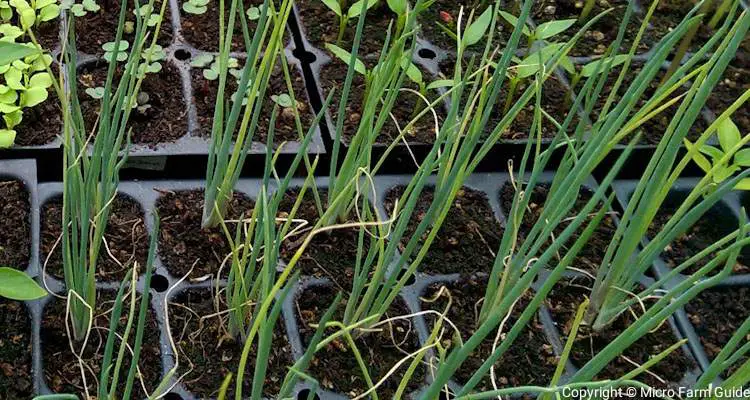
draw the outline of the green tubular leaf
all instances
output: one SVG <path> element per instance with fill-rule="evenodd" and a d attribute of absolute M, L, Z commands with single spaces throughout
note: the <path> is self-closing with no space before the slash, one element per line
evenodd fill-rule
<path fill-rule="evenodd" d="M 474 21 L 466 29 L 462 38 L 462 43 L 464 47 L 468 47 L 477 43 L 480 41 L 487 31 L 492 21 L 493 7 L 490 6 Z"/>
<path fill-rule="evenodd" d="M 326 48 L 345 63 L 349 63 L 351 59 L 351 53 L 333 44 L 327 43 Z M 356 58 L 354 67 L 355 71 L 363 75 L 367 75 L 367 69 L 364 63 L 360 60 Z"/>
<path fill-rule="evenodd" d="M 18 270 L 6 267 L 0 267 L 0 297 L 4 297 L 15 300 L 25 301 L 38 299 L 46 296 L 47 292 L 39 286 L 36 282 L 23 272 Z M 0 134 L 0 146 L 6 145 L 9 134 L 7 129 Z M 10 142 L 12 145 L 12 137 Z"/>
<path fill-rule="evenodd" d="M 25 57 L 39 53 L 38 49 L 31 48 L 27 46 L 15 43 L 0 41 L 0 65 L 4 65 L 9 64 L 15 60 L 19 60 Z"/>
<path fill-rule="evenodd" d="M 0 148 L 9 148 L 13 146 L 15 140 L 16 132 L 10 129 L 0 129 Z M 2 286 L 2 283 L 0 283 L 0 286 Z"/>
<path fill-rule="evenodd" d="M 535 30 L 535 35 L 537 39 L 546 39 L 556 35 L 568 29 L 576 23 L 577 19 L 567 19 L 563 20 L 556 20 L 543 23 L 538 26 Z"/>
<path fill-rule="evenodd" d="M 743 149 L 735 153 L 734 160 L 735 164 L 736 164 L 743 167 L 750 167 L 750 149 Z"/>
<path fill-rule="evenodd" d="M 726 152 L 730 151 L 741 139 L 741 135 L 738 128 L 730 118 L 726 118 L 720 122 L 718 127 L 717 132 L 722 149 Z"/>
<path fill-rule="evenodd" d="M 342 11 L 338 0 L 321 0 L 323 4 L 333 11 L 336 15 L 341 16 L 342 16 Z"/>

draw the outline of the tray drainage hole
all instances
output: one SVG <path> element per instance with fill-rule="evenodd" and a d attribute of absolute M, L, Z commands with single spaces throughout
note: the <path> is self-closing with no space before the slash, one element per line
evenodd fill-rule
<path fill-rule="evenodd" d="M 165 276 L 157 274 L 153 274 L 151 280 L 150 287 L 160 293 L 161 293 L 167 290 L 169 286 L 169 281 Z"/>
<path fill-rule="evenodd" d="M 176 393 L 172 392 L 168 393 L 162 398 L 165 400 L 183 400 L 183 397 L 180 395 Z"/>
<path fill-rule="evenodd" d="M 295 57 L 304 63 L 314 63 L 317 59 L 316 55 L 314 53 L 306 51 L 302 49 L 295 49 L 291 52 Z"/>
<path fill-rule="evenodd" d="M 308 400 L 309 397 L 311 393 L 310 389 L 304 389 L 299 392 L 297 396 L 297 400 Z M 320 398 L 317 393 L 312 396 L 312 400 L 320 400 Z"/>
<path fill-rule="evenodd" d="M 418 51 L 418 55 L 422 58 L 431 60 L 436 58 L 437 54 L 432 50 L 431 49 L 423 48 Z"/>
<path fill-rule="evenodd" d="M 414 284 L 416 280 L 414 274 L 411 274 L 408 279 L 406 283 L 406 286 L 409 286 Z M 399 272 L 398 278 L 399 282 L 404 276 L 407 272 L 406 270 L 403 270 Z"/>
<path fill-rule="evenodd" d="M 177 60 L 185 61 L 191 58 L 191 56 L 192 56 L 190 51 L 185 49 L 177 49 L 174 53 L 175 58 L 179 59 Z"/>

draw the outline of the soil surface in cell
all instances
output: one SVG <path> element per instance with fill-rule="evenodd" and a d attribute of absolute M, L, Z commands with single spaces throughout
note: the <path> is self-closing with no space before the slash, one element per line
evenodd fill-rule
<path fill-rule="evenodd" d="M 204 198 L 204 190 L 189 190 L 185 191 L 163 191 L 156 203 L 156 207 L 161 219 L 159 238 L 159 248 L 160 256 L 165 266 L 174 277 L 184 277 L 194 265 L 191 278 L 195 278 L 216 274 L 223 259 L 231 250 L 225 234 L 221 226 L 205 229 L 201 228 L 203 212 Z M 237 219 L 242 216 L 250 217 L 254 203 L 250 198 L 236 192 L 229 203 L 225 219 Z M 230 232 L 235 232 L 236 224 L 232 223 L 226 223 Z"/>
<path fill-rule="evenodd" d="M 5 180 L 0 182 L 0 197 L 3 201 L 0 207 L 5 222 L 0 227 L 0 265 L 21 270 L 25 270 L 29 265 L 31 246 L 31 230 L 29 193 L 24 183 L 19 180 Z"/>
<path fill-rule="evenodd" d="M 686 304 L 685 309 L 690 320 L 693 325 L 710 360 L 715 358 L 750 314 L 750 288 L 744 287 L 724 287 L 704 291 Z M 749 357 L 744 356 L 723 373 L 721 377 L 726 378 L 735 372 Z"/>
<path fill-rule="evenodd" d="M 24 108 L 21 123 L 14 128 L 16 132 L 15 146 L 40 146 L 50 143 L 63 133 L 63 129 L 62 112 L 60 102 L 57 97 L 54 88 L 50 87 L 48 90 L 48 96 L 46 100 L 36 106 L 28 108 Z M 58 65 L 53 63 L 49 66 L 53 74 L 52 78 L 57 80 L 59 72 Z"/>
<path fill-rule="evenodd" d="M 644 336 L 628 347 L 622 354 L 611 361 L 594 379 L 616 379 L 636 368 L 632 362 L 642 365 L 652 356 L 660 353 L 679 341 L 672 330 L 669 322 L 665 322 L 654 331 Z M 560 280 L 548 296 L 546 301 L 558 329 L 565 340 L 571 329 L 579 305 L 587 298 L 591 296 L 592 279 L 584 277 Z M 592 331 L 588 325 L 581 326 L 571 352 L 570 359 L 575 366 L 580 367 L 584 365 L 635 322 L 633 313 L 625 312 L 609 325 L 600 331 Z M 695 362 L 680 349 L 669 354 L 665 359 L 650 368 L 649 371 L 658 376 L 663 382 L 650 374 L 642 374 L 635 378 L 651 386 L 660 388 L 669 387 L 676 387 L 685 374 L 696 367 Z M 632 310 L 640 316 L 643 312 L 640 308 Z M 646 301 L 647 307 L 654 303 Z"/>
<path fill-rule="evenodd" d="M 543 0 L 535 3 L 532 9 L 532 19 L 538 24 L 569 19 L 575 19 L 579 21 L 566 30 L 548 39 L 549 42 L 564 43 L 572 39 L 587 22 L 612 7 L 613 10 L 599 19 L 586 31 L 582 35 L 570 52 L 569 56 L 592 56 L 604 54 L 609 46 L 616 40 L 619 28 L 623 21 L 628 3 L 628 0 L 597 0 L 593 2 L 593 7 L 585 19 L 580 19 L 583 11 L 584 2 L 572 0 Z M 629 50 L 642 22 L 636 13 L 633 13 L 630 18 L 620 47 L 624 52 Z M 651 43 L 642 39 L 637 52 L 644 52 L 650 48 Z"/>
<path fill-rule="evenodd" d="M 750 88 L 750 63 L 745 67 L 740 67 L 732 65 L 728 66 L 722 78 L 716 85 L 707 101 L 707 106 L 718 116 L 727 109 L 744 93 Z M 736 110 L 731 116 L 732 121 L 737 125 L 741 133 L 750 132 L 750 107 L 743 105 Z M 742 51 L 741 49 L 738 54 Z"/>
<path fill-rule="evenodd" d="M 614 222 L 610 214 L 605 216 L 578 254 L 575 260 L 569 267 L 594 273 L 601 264 L 604 254 L 616 229 Z M 548 205 L 547 204 L 550 188 L 548 184 L 539 184 L 533 190 L 519 228 L 518 239 L 519 244 L 523 242 Z M 553 231 L 554 238 L 559 237 L 563 231 L 567 228 L 572 220 L 586 205 L 594 194 L 583 186 L 572 208 L 568 213 L 567 217 L 562 220 Z M 501 203 L 504 213 L 508 214 L 512 208 L 515 189 L 510 183 L 506 183 L 500 191 Z M 557 253 L 561 257 L 568 253 L 565 249 L 571 248 L 586 228 L 587 224 L 601 207 L 601 202 L 592 212 L 588 219 L 568 240 Z M 552 244 L 554 240 L 551 236 L 540 252 Z M 554 261 L 558 260 L 556 255 Z"/>
<path fill-rule="evenodd" d="M 554 373 L 558 359 L 543 330 L 542 324 L 535 315 L 513 342 L 511 346 L 494 365 L 495 381 L 498 388 L 513 387 L 528 385 L 547 385 Z M 423 310 L 433 310 L 440 313 L 445 313 L 445 318 L 454 324 L 464 342 L 474 335 L 478 328 L 479 315 L 486 292 L 487 279 L 475 276 L 467 276 L 456 282 L 432 284 L 421 296 Z M 493 330 L 470 355 L 454 375 L 459 384 L 464 384 L 469 380 L 493 352 L 493 344 L 497 335 L 497 328 Z M 503 328 L 503 335 L 511 329 L 528 305 L 533 293 L 526 293 L 515 305 Z M 476 393 L 494 389 L 489 372 L 475 388 Z M 454 337 L 453 328 L 444 320 L 442 325 L 446 330 L 442 340 L 444 344 L 453 344 Z M 428 329 L 433 327 L 438 317 L 432 313 L 426 317 L 429 322 Z M 529 399 L 534 397 L 523 396 L 522 398 Z"/>
<path fill-rule="evenodd" d="M 480 272 L 489 273 L 492 268 L 503 231 L 489 203 L 487 196 L 482 192 L 465 187 L 458 191 L 454 202 L 420 266 L 420 271 L 429 274 L 471 273 Z M 419 198 L 401 242 L 401 248 L 404 249 L 425 217 L 434 200 L 434 187 L 425 189 Z M 386 195 L 385 206 L 390 215 L 393 211 L 396 201 L 401 198 L 405 189 L 402 185 L 390 190 Z M 424 232 L 412 257 L 416 255 L 429 234 L 431 227 Z M 407 199 L 401 199 L 399 203 L 404 204 Z"/>
<path fill-rule="evenodd" d="M 102 8 L 95 12 L 88 12 L 84 18 L 76 18 L 76 38 L 77 50 L 94 55 L 104 55 L 102 44 L 115 41 L 121 8 L 121 0 L 109 0 L 97 3 Z M 167 47 L 172 41 L 173 34 L 170 16 L 171 14 L 169 4 L 167 4 L 157 41 L 160 46 Z M 133 3 L 129 2 L 126 7 L 125 22 L 131 22 L 135 27 L 136 19 Z M 122 40 L 127 40 L 132 50 L 135 38 L 135 31 L 127 32 L 123 30 Z M 149 34 L 145 46 L 152 44 L 155 26 L 148 28 Z M 160 0 L 155 0 L 154 5 L 154 14 L 159 15 L 162 4 Z"/>
<path fill-rule="evenodd" d="M 327 43 L 334 44 L 348 51 L 352 49 L 359 17 L 351 19 L 345 26 L 343 35 L 339 41 L 340 26 L 340 18 L 322 2 L 317 0 L 300 0 L 296 2 L 303 33 L 313 46 L 323 50 Z M 375 55 L 381 52 L 386 40 L 389 24 L 393 21 L 394 30 L 396 25 L 396 15 L 390 10 L 385 2 L 380 2 L 373 7 L 367 10 L 365 23 L 358 52 L 359 56 Z"/>
<path fill-rule="evenodd" d="M 290 66 L 290 76 L 297 105 L 297 113 L 293 107 L 279 107 L 278 114 L 276 118 L 274 135 L 273 140 L 276 147 L 284 141 L 294 142 L 301 140 L 296 124 L 296 114 L 300 117 L 303 135 L 307 134 L 315 116 L 307 97 L 304 80 L 302 76 L 294 66 Z M 218 80 L 209 80 L 205 78 L 201 69 L 193 69 L 191 73 L 193 81 L 193 96 L 196 106 L 200 134 L 210 138 L 219 86 Z M 290 95 L 283 71 L 279 66 L 271 77 L 268 85 L 257 128 L 252 139 L 257 142 L 266 143 L 272 116 L 276 105 L 271 96 Z M 225 98 L 231 98 L 237 91 L 239 80 L 228 75 L 225 91 Z M 235 138 L 239 132 L 244 112 L 244 108 L 239 115 L 234 134 Z M 225 107 L 232 107 L 234 103 L 229 101 Z M 226 112 L 230 112 L 231 108 L 225 108 Z"/>
<path fill-rule="evenodd" d="M 34 33 L 37 40 L 43 49 L 50 51 L 55 50 L 60 43 L 60 24 L 59 17 L 50 21 L 43 22 L 35 27 Z M 31 41 L 29 37 L 29 41 Z"/>
<path fill-rule="evenodd" d="M 427 144 L 434 143 L 437 137 L 436 128 L 441 125 L 445 117 L 445 110 L 442 102 L 430 109 L 430 105 L 436 101 L 437 97 L 431 97 L 436 91 L 424 93 L 432 103 L 428 104 L 415 93 L 407 90 L 417 90 L 416 86 L 405 78 L 403 88 L 396 99 L 391 111 L 390 117 L 384 124 L 375 141 L 380 144 L 389 144 L 398 139 L 401 131 L 407 129 L 401 141 L 405 140 L 410 144 Z M 365 81 L 361 74 L 355 74 L 348 98 L 342 135 L 342 141 L 349 144 L 357 133 L 363 118 L 364 109 Z M 338 115 L 338 107 L 340 103 L 349 66 L 337 60 L 324 66 L 320 74 L 321 84 L 324 96 L 332 90 L 336 90 L 328 111 L 335 122 Z M 372 126 L 376 123 L 380 114 L 379 110 L 373 118 Z M 410 127 L 406 128 L 416 117 L 420 118 Z M 428 110 L 425 114 L 421 116 L 422 110 Z M 423 72 L 423 77 L 429 76 Z"/>
<path fill-rule="evenodd" d="M 29 316 L 23 303 L 0 298 L 0 348 L 0 399 L 14 400 L 31 399 L 34 390 L 32 374 L 31 345 L 31 328 Z"/>
<path fill-rule="evenodd" d="M 219 38 L 223 36 L 225 39 L 228 26 L 225 26 L 225 31 L 222 36 L 219 24 L 219 19 L 220 5 L 218 1 L 210 1 L 206 6 L 206 11 L 201 14 L 194 14 L 186 12 L 183 8 L 180 9 L 181 23 L 181 32 L 186 41 L 193 46 L 204 51 L 219 52 Z M 245 46 L 241 20 L 239 14 L 235 14 L 235 26 L 233 30 L 232 51 L 245 51 Z M 246 19 L 248 28 L 249 39 L 251 41 L 258 25 L 258 19 Z M 243 2 L 246 8 L 257 7 L 263 4 L 263 0 L 252 0 Z M 225 2 L 225 16 L 224 23 L 228 24 L 231 6 L 231 2 Z M 269 27 L 268 36 L 270 36 L 273 26 Z"/>
<path fill-rule="evenodd" d="M 45 306 L 41 326 L 41 334 L 43 373 L 46 383 L 54 393 L 75 393 L 84 397 L 84 384 L 78 360 L 70 347 L 70 340 L 74 340 L 68 336 L 66 329 L 66 303 L 64 299 L 55 299 Z M 103 358 L 116 292 L 112 291 L 99 291 L 97 295 L 94 319 L 86 347 L 83 352 L 82 359 L 86 366 L 86 381 L 89 393 L 95 394 Z M 151 394 L 158 384 L 162 373 L 159 327 L 154 312 L 149 308 L 144 329 L 144 333 L 138 365 L 147 389 Z M 118 398 L 122 398 L 131 360 L 129 352 L 125 350 L 118 388 Z M 123 301 L 123 311 L 119 320 L 118 333 L 123 334 L 127 323 L 130 304 L 130 296 Z M 137 375 L 131 398 L 146 398 Z M 135 342 L 136 317 L 130 337 L 129 344 L 132 348 Z M 114 357 L 116 359 L 120 341 L 116 341 Z M 136 310 L 140 308 L 141 295 L 137 299 Z M 82 342 L 74 341 L 78 352 Z"/>
<path fill-rule="evenodd" d="M 335 284 L 338 290 L 351 290 L 353 282 L 357 255 L 359 228 L 344 228 L 318 233 L 304 251 L 297 264 L 303 275 L 328 278 Z M 291 236 L 283 242 L 280 251 L 281 258 L 288 262 L 295 254 L 303 243 L 312 228 L 319 221 L 320 216 L 312 189 L 307 189 L 296 214 L 291 217 L 295 219 L 306 221 L 304 228 L 298 222 L 293 225 L 299 227 L 298 233 Z M 299 189 L 291 189 L 286 192 L 279 205 L 279 210 L 284 216 L 288 216 L 298 198 L 300 193 Z M 324 207 L 328 202 L 328 197 L 326 189 L 318 189 L 321 203 Z M 370 235 L 364 237 L 365 255 L 370 243 Z"/>
<path fill-rule="evenodd" d="M 162 69 L 159 73 L 150 73 L 146 75 L 138 95 L 138 106 L 131 111 L 128 127 L 132 129 L 131 142 L 137 144 L 155 145 L 174 141 L 187 133 L 187 115 L 186 106 L 182 94 L 182 85 L 178 69 L 165 61 L 161 61 Z M 92 67 L 86 67 L 78 74 L 79 92 L 79 98 L 85 122 L 88 130 L 92 128 L 100 114 L 102 102 L 84 91 L 91 88 L 104 88 L 107 76 L 107 64 L 99 64 Z M 116 71 L 113 87 L 119 81 L 123 68 L 121 64 Z"/>
<path fill-rule="evenodd" d="M 739 224 L 732 215 L 730 210 L 723 207 L 715 207 L 710 210 L 684 233 L 676 238 L 665 247 L 661 257 L 670 268 L 675 268 L 695 255 L 709 247 L 738 228 Z M 654 238 L 666 225 L 681 204 L 670 205 L 666 204 L 657 213 L 648 231 L 649 238 Z M 732 270 L 732 274 L 741 274 L 750 273 L 750 269 L 747 265 L 746 255 L 749 250 L 745 250 L 738 258 Z M 711 261 L 719 252 L 714 252 L 708 256 L 701 259 L 681 272 L 686 275 L 690 275 L 696 272 Z M 723 263 L 708 273 L 708 276 L 717 275 L 723 268 Z"/>
<path fill-rule="evenodd" d="M 97 281 L 121 281 L 137 261 L 141 273 L 145 269 L 149 245 L 149 237 L 145 223 L 144 213 L 139 203 L 124 195 L 118 195 L 111 204 L 110 212 L 104 236 L 105 241 L 100 248 L 97 270 Z M 63 218 L 63 210 L 62 197 L 58 196 L 45 203 L 42 207 L 40 237 L 41 237 L 40 254 L 42 264 L 46 263 L 46 273 L 60 279 L 64 278 L 61 248 L 61 226 Z"/>
<path fill-rule="evenodd" d="M 214 303 L 214 293 L 205 289 L 189 289 L 170 301 L 170 327 L 178 349 L 181 365 L 178 372 L 180 376 L 187 373 L 181 381 L 192 394 L 201 398 L 215 398 L 224 379 L 230 373 L 237 377 L 237 367 L 243 351 L 244 343 L 228 335 L 225 330 L 227 322 L 216 317 L 208 317 L 217 313 Z M 265 365 L 267 369 L 263 386 L 263 395 L 273 399 L 280 389 L 289 367 L 293 364 L 291 348 L 284 330 L 282 317 L 277 322 L 269 352 Z M 253 384 L 254 367 L 258 349 L 256 336 L 248 361 L 243 384 L 243 396 L 250 396 Z M 235 398 L 235 379 L 227 392 L 227 398 Z"/>
<path fill-rule="evenodd" d="M 455 36 L 457 29 L 461 7 L 463 7 L 463 17 L 462 28 L 465 29 L 469 15 L 473 12 L 474 21 L 482 14 L 491 3 L 487 2 L 483 8 L 477 6 L 479 2 L 472 0 L 436 0 L 429 8 L 420 14 L 420 34 L 434 45 L 446 51 L 456 51 L 457 43 Z M 511 34 L 513 27 L 504 20 L 498 19 L 496 27 L 496 31 L 493 36 L 493 48 L 504 49 Z M 485 35 L 481 41 L 467 48 L 468 52 L 483 53 L 489 35 Z M 526 43 L 522 40 L 517 47 L 524 48 Z"/>
<path fill-rule="evenodd" d="M 420 348 L 416 330 L 411 319 L 395 319 L 377 327 L 376 330 L 368 333 L 356 332 L 355 343 L 373 383 L 380 381 L 397 363 Z M 369 388 L 349 344 L 344 338 L 340 337 L 317 352 L 310 365 L 308 373 L 319 381 L 321 387 L 351 398 L 366 392 Z M 310 324 L 317 324 L 335 299 L 336 289 L 325 286 L 313 286 L 303 291 L 296 299 L 297 320 L 304 347 L 308 345 L 316 331 Z M 385 399 L 392 399 L 410 363 L 406 362 L 377 389 L 378 397 Z M 381 319 L 381 321 L 410 314 L 404 302 L 398 297 Z M 412 393 L 424 384 L 425 374 L 423 367 L 419 365 L 410 379 L 405 393 Z M 343 297 L 331 321 L 341 321 L 346 306 Z M 330 335 L 335 331 L 330 328 L 325 334 Z"/>
<path fill-rule="evenodd" d="M 654 45 L 665 36 L 679 25 L 690 11 L 696 6 L 695 2 L 688 0 L 659 1 L 659 2 L 649 23 L 649 28 L 644 35 L 644 40 Z M 708 20 L 712 17 L 716 8 L 712 6 L 706 13 L 706 18 L 691 41 L 688 52 L 696 52 L 711 38 L 715 31 L 707 25 Z M 654 2 L 647 0 L 642 2 L 641 5 L 645 13 Z M 723 18 L 716 27 L 720 27 L 723 22 Z M 680 42 L 678 40 L 678 45 L 674 45 L 676 50 Z M 697 11 L 695 15 L 704 11 Z"/>

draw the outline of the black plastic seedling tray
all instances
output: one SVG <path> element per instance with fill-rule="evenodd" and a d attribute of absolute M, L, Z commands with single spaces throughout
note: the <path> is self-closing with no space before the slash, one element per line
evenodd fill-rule
<path fill-rule="evenodd" d="M 726 229 L 728 233 L 737 229 L 739 225 L 740 211 L 744 204 L 744 193 L 732 191 L 727 194 L 705 214 L 704 219 L 710 213 L 712 217 L 711 223 Z M 689 339 L 689 345 L 694 353 L 696 359 L 704 370 L 709 366 L 710 360 L 705 349 L 702 345 L 700 338 L 683 306 L 673 315 L 683 335 Z M 667 204 L 679 205 L 687 194 L 691 192 L 700 179 L 697 178 L 681 178 L 676 181 L 665 202 Z M 617 198 L 624 210 L 639 181 L 632 180 L 614 181 L 613 186 Z M 750 287 L 750 274 L 732 274 L 715 288 L 734 290 L 739 287 Z M 667 275 L 670 270 L 667 263 L 661 256 L 654 261 L 653 272 L 658 279 Z M 689 277 L 680 273 L 666 285 L 668 289 L 674 287 Z M 648 238 L 643 238 L 644 245 L 648 243 Z"/>
<path fill-rule="evenodd" d="M 183 36 L 180 11 L 182 3 L 177 0 L 170 0 L 168 13 L 163 24 L 170 24 L 173 38 L 171 43 L 163 48 L 167 58 L 161 64 L 174 68 L 179 75 L 180 87 L 175 89 L 174 96 L 181 96 L 185 107 L 185 114 L 181 117 L 187 120 L 187 131 L 175 141 L 153 144 L 132 144 L 129 150 L 129 159 L 125 168 L 140 169 L 158 172 L 167 169 L 179 173 L 205 161 L 209 150 L 210 138 L 200 133 L 191 74 L 191 60 L 203 54 L 216 54 L 200 50 L 187 41 Z M 304 73 L 301 61 L 294 57 L 297 42 L 288 27 L 289 39 L 285 52 L 292 73 L 297 73 L 304 78 Z M 325 154 L 325 146 L 318 126 L 307 149 L 307 154 L 314 155 Z M 28 152 L 32 150 L 59 150 L 63 143 L 58 136 L 53 142 L 39 146 L 20 146 L 12 148 L 14 152 Z M 78 70 L 101 62 L 101 57 L 79 51 Z M 266 144 L 255 140 L 249 152 L 248 162 L 252 162 L 253 158 L 263 158 L 266 153 Z M 300 148 L 300 142 L 289 142 L 281 150 L 281 162 L 296 155 Z M 307 103 L 306 111 L 312 113 L 314 109 L 304 90 L 300 93 L 295 93 L 298 102 Z M 65 32 L 67 22 L 64 14 L 60 18 L 60 32 Z M 242 60 L 246 54 L 235 51 L 231 55 Z M 52 54 L 59 55 L 59 44 Z M 51 96 L 50 101 L 57 101 Z"/>
<path fill-rule="evenodd" d="M 168 272 L 159 256 L 156 257 L 154 275 L 160 277 L 153 281 L 151 305 L 161 329 L 162 370 L 164 374 L 174 366 L 174 356 L 165 327 L 166 317 L 164 313 L 164 303 L 188 289 L 209 289 L 217 283 L 212 280 L 178 282 L 183 277 L 173 276 Z M 32 262 L 28 269 L 29 274 L 37 276 L 41 270 L 39 226 L 41 205 L 52 198 L 60 195 L 62 187 L 59 183 L 36 184 L 33 162 L 22 160 L 0 162 L 0 171 L 3 175 L 22 178 L 29 188 L 32 206 L 33 236 Z M 156 234 L 150 216 L 161 193 L 155 190 L 170 191 L 202 189 L 203 181 L 128 181 L 120 183 L 120 193 L 138 202 L 145 215 L 146 226 L 150 235 Z M 294 300 L 303 290 L 313 285 L 325 285 L 327 281 L 321 278 L 303 277 L 286 300 L 282 314 L 293 357 L 299 358 L 305 351 L 299 333 Z M 482 192 L 486 195 L 498 223 L 502 225 L 507 219 L 500 203 L 499 194 L 504 184 L 510 180 L 510 176 L 502 173 L 481 173 L 471 175 L 465 182 L 465 187 Z M 49 297 L 40 301 L 26 302 L 32 318 L 33 371 L 37 393 L 44 394 L 50 393 L 42 371 L 42 354 L 44 347 L 40 337 L 40 328 L 44 307 L 50 301 Z M 410 312 L 417 313 L 421 312 L 420 297 L 429 286 L 435 283 L 457 281 L 462 276 L 458 274 L 432 275 L 417 271 L 414 282 L 403 289 L 401 296 Z M 705 368 L 708 362 L 697 335 L 690 325 L 684 310 L 680 309 L 669 321 L 677 336 L 690 338 L 689 347 L 700 367 Z M 409 183 L 410 175 L 382 176 L 374 179 L 375 191 L 371 198 L 383 215 L 387 215 L 382 200 L 390 189 Z M 561 354 L 563 341 L 546 307 L 542 306 L 539 312 L 539 319 L 556 354 Z M 243 179 L 238 182 L 237 191 L 256 199 L 262 181 L 255 179 Z M 425 318 L 416 315 L 412 320 L 420 340 L 423 344 L 429 335 Z M 178 382 L 172 390 L 170 399 L 198 399 Z M 53 292 L 62 292 L 64 284 L 53 277 L 46 275 L 44 283 Z M 318 394 L 321 399 L 345 399 L 345 395 L 319 390 Z M 617 182 L 616 191 L 620 196 L 633 186 L 633 182 Z M 697 378 L 699 370 L 688 372 L 681 383 L 688 384 Z M 726 286 L 748 285 L 747 280 L 734 278 Z M 107 282 L 96 285 L 100 289 L 114 289 L 118 283 Z M 583 186 L 590 190 L 595 190 L 598 184 L 589 178 Z M 694 181 L 685 180 L 678 183 L 677 188 L 689 188 Z M 299 394 L 311 388 L 305 383 L 300 383 L 296 389 Z M 550 173 L 543 175 L 540 183 L 549 182 L 554 176 Z M 575 372 L 575 367 L 569 363 L 564 378 Z M 739 206 L 739 194 L 733 194 L 730 203 Z M 324 188 L 328 180 L 322 178 L 317 180 L 318 187 Z M 533 288 L 537 290 L 544 278 L 544 272 L 538 281 Z M 302 180 L 294 180 L 291 187 L 302 185 Z M 656 274 L 660 274 L 661 265 L 655 265 Z M 138 290 L 144 290 L 141 275 Z M 644 283 L 653 282 L 653 278 L 644 278 Z M 451 382 L 453 388 L 459 388 L 457 382 Z M 435 357 L 432 352 L 428 352 L 427 358 Z M 488 271 L 477 271 L 480 275 Z M 157 280 L 162 285 L 154 285 Z"/>

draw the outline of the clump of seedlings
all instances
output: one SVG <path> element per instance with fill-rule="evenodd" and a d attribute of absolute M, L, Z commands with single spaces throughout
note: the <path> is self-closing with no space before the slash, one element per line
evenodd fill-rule
<path fill-rule="evenodd" d="M 750 319 L 740 303 L 725 308 L 732 320 L 720 325 L 711 307 L 737 301 L 746 291 L 741 264 L 750 244 L 750 222 L 739 206 L 731 224 L 701 237 L 691 235 L 724 204 L 748 202 L 741 192 L 750 189 L 750 135 L 738 124 L 750 95 L 746 89 L 701 126 L 699 119 L 740 52 L 750 29 L 750 15 L 734 0 L 698 3 L 654 43 L 646 39 L 659 6 L 614 2 L 615 11 L 596 0 L 575 3 L 522 1 L 360 0 L 300 1 L 302 28 L 332 59 L 326 97 L 317 101 L 314 119 L 299 99 L 303 95 L 286 55 L 287 23 L 295 17 L 293 0 L 255 2 L 184 0 L 180 6 L 183 35 L 206 15 L 216 15 L 218 48 L 183 57 L 196 97 L 206 96 L 212 103 L 197 110 L 199 124 L 210 124 L 205 183 L 158 190 L 153 222 L 146 225 L 140 203 L 117 191 L 138 121 L 154 111 L 160 96 L 147 86 L 170 68 L 160 34 L 168 3 L 120 3 L 115 35 L 94 47 L 107 69 L 80 67 L 76 33 L 84 18 L 106 16 L 111 4 L 67 1 L 58 7 L 69 10 L 57 78 L 31 27 L 59 12 L 56 2 L 0 1 L 0 75 L 0 109 L 7 127 L 0 135 L 6 144 L 23 108 L 38 105 L 54 87 L 63 114 L 62 199 L 41 207 L 45 228 L 59 226 L 59 232 L 41 231 L 44 261 L 38 277 L 29 252 L 15 245 L 0 267 L 0 321 L 10 326 L 0 336 L 0 388 L 17 397 L 32 397 L 37 378 L 56 394 L 41 398 L 155 399 L 184 395 L 220 399 L 320 398 L 331 393 L 354 399 L 563 398 L 573 389 L 637 389 L 644 399 L 649 388 L 737 390 L 750 381 Z M 0 230 L 0 245 L 30 221 L 32 195 L 20 196 L 21 187 L 0 185 L 18 229 Z M 518 155 L 491 174 L 478 173 L 510 130 L 523 131 Z M 449 44 L 452 53 L 434 70 L 418 62 L 423 36 Z M 306 151 L 323 120 L 332 134 L 326 159 L 310 157 Z M 390 155 L 405 144 L 415 173 L 390 177 L 382 172 L 395 167 Z M 241 179 L 252 145 L 261 140 L 266 147 L 256 179 Z M 638 144 L 655 119 L 665 122 L 649 155 L 638 154 Z M 424 155 L 411 152 L 409 137 L 430 120 Z M 584 62 L 571 55 L 592 44 L 592 29 L 608 39 Z M 37 330 L 41 338 L 41 376 L 27 354 Z M 633 181 L 621 182 L 637 154 L 647 160 Z M 702 172 L 686 189 L 678 184 L 694 163 Z M 118 234 L 138 249 L 122 260 Z M 299 142 L 299 150 L 280 163 L 289 140 Z M 690 240 L 699 248 L 675 255 L 672 249 Z M 316 12 L 333 21 L 310 27 Z M 557 100 L 548 88 L 568 82 Z M 104 281 L 114 262 L 118 282 Z M 60 271 L 46 271 L 50 258 Z"/>

